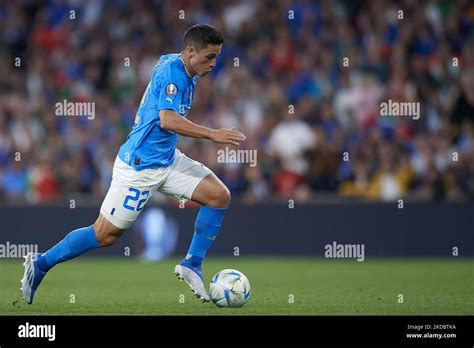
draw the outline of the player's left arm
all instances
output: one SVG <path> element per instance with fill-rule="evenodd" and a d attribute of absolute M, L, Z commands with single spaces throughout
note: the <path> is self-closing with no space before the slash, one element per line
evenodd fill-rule
<path fill-rule="evenodd" d="M 194 123 L 190 121 L 185 117 L 181 115 L 180 110 L 185 91 L 188 83 L 188 79 L 183 72 L 170 70 L 165 72 L 165 80 L 153 79 L 152 81 L 154 93 L 158 96 L 159 126 L 163 129 L 172 131 L 184 136 L 205 139 L 209 139 L 215 142 L 236 145 L 240 145 L 238 141 L 244 141 L 246 138 L 244 134 L 236 130 L 223 128 L 215 130 Z"/>
<path fill-rule="evenodd" d="M 159 111 L 160 119 L 160 127 L 164 129 L 173 131 L 181 135 L 196 138 L 200 138 L 209 139 L 215 142 L 235 145 L 239 146 L 240 145 L 239 141 L 247 140 L 244 134 L 232 128 L 222 128 L 217 130 L 198 125 L 181 116 L 171 109 L 164 109 Z"/>

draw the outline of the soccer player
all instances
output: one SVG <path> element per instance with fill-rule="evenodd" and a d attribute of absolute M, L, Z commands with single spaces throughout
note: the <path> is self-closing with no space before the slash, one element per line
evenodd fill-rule
<path fill-rule="evenodd" d="M 179 54 L 163 55 L 155 66 L 137 112 L 133 128 L 119 151 L 114 165 L 111 185 L 101 207 L 99 216 L 93 225 L 72 231 L 62 240 L 44 253 L 30 253 L 26 257 L 22 287 L 23 297 L 28 304 L 32 303 L 36 291 L 47 272 L 57 264 L 72 259 L 91 249 L 113 245 L 136 219 L 153 192 L 158 191 L 168 196 L 180 199 L 189 199 L 202 205 L 196 218 L 193 237 L 187 255 L 175 268 L 175 275 L 187 283 L 195 295 L 203 301 L 211 300 L 204 286 L 201 266 L 206 253 L 218 234 L 230 201 L 230 193 L 226 186 L 204 165 L 187 157 L 176 148 L 178 135 L 211 140 L 217 143 L 237 145 L 246 139 L 245 135 L 236 130 L 223 128 L 215 130 L 195 124 L 186 118 L 192 103 L 197 80 L 207 75 L 215 65 L 224 41 L 220 32 L 208 25 L 199 24 L 191 27 L 185 32 L 182 50 Z"/>

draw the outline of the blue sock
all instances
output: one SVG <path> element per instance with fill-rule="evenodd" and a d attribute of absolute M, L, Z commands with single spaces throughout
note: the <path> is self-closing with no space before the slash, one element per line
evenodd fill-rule
<path fill-rule="evenodd" d="M 99 247 L 99 244 L 95 236 L 93 226 L 86 227 L 77 229 L 71 232 L 62 240 L 46 252 L 41 255 L 37 258 L 37 264 L 40 270 L 46 272 L 57 264 L 71 259 L 80 255 L 91 249 Z"/>
<path fill-rule="evenodd" d="M 194 266 L 199 266 L 205 256 L 207 251 L 215 240 L 220 229 L 227 208 L 217 208 L 206 206 L 202 206 L 197 216 L 195 223 L 195 230 L 191 244 L 191 245 L 188 251 L 188 258 Z"/>

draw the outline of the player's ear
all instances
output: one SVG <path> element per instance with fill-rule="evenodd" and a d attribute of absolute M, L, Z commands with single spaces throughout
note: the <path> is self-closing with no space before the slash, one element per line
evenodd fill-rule
<path fill-rule="evenodd" d="M 194 54 L 195 56 L 196 50 L 194 47 L 195 46 L 187 46 L 188 55 L 190 59 L 193 58 Z"/>

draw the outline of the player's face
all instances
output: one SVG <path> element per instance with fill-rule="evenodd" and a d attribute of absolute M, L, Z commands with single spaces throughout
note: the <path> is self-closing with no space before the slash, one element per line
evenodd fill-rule
<path fill-rule="evenodd" d="M 208 45 L 199 51 L 195 50 L 190 54 L 190 64 L 193 70 L 201 77 L 206 76 L 212 69 L 216 64 L 217 57 L 220 53 L 223 45 Z"/>

